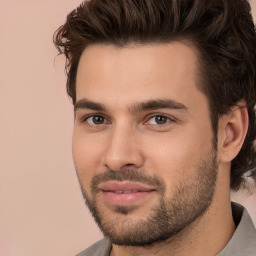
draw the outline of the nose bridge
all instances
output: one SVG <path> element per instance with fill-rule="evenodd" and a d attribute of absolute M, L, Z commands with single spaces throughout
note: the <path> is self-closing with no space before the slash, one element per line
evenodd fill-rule
<path fill-rule="evenodd" d="M 143 158 L 142 153 L 139 148 L 136 131 L 132 126 L 124 122 L 114 125 L 111 132 L 109 136 L 108 145 L 107 144 L 104 160 L 106 166 L 112 170 L 117 171 L 127 166 L 136 168 L 140 167 L 143 163 Z"/>

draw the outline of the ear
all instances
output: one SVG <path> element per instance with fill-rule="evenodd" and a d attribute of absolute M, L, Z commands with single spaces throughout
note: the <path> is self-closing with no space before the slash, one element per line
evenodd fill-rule
<path fill-rule="evenodd" d="M 242 105 L 245 105 L 243 100 L 238 106 L 233 107 L 230 112 L 222 117 L 219 122 L 218 138 L 219 160 L 220 162 L 225 163 L 231 162 L 237 155 L 241 149 L 247 133 L 249 120 L 248 119 L 248 112 L 246 107 L 238 107 Z"/>

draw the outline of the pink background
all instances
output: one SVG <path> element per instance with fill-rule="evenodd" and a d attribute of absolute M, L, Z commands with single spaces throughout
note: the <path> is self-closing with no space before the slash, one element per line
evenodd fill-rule
<path fill-rule="evenodd" d="M 67 256 L 74 255 L 98 239 L 102 236 L 94 223 L 83 202 L 73 165 L 71 150 L 71 141 L 73 121 L 72 105 L 65 93 L 64 57 L 56 57 L 56 51 L 52 43 L 52 36 L 57 27 L 63 23 L 67 13 L 77 6 L 82 0 L 0 0 L 0 255 L 5 256 Z M 234 199 L 246 205 L 256 224 L 256 190 L 253 195 L 247 197 L 246 192 L 232 195 Z M 256 4 L 253 0 L 254 12 L 256 14 Z"/>

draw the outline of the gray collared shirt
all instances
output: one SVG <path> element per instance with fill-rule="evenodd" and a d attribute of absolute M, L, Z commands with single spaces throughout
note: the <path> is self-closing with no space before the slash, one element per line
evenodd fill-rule
<path fill-rule="evenodd" d="M 240 205 L 236 203 L 232 203 L 232 208 L 233 218 L 235 223 L 237 227 L 236 230 L 231 239 L 225 247 L 218 255 L 219 256 L 256 256 L 256 230 L 252 221 L 246 209 L 244 208 Z"/>
<path fill-rule="evenodd" d="M 240 205 L 236 203 L 232 203 L 232 208 L 233 218 L 235 223 L 237 227 L 236 230 L 231 239 L 225 247 L 217 256 L 256 256 L 256 230 L 252 221 L 246 209 Z M 109 256 L 112 247 L 111 243 L 108 239 L 104 238 L 91 246 L 85 250 L 75 256 Z"/>

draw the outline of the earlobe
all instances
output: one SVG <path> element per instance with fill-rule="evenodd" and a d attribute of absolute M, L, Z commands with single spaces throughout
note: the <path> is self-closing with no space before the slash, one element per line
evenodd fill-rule
<path fill-rule="evenodd" d="M 221 126 L 222 132 L 223 132 L 221 138 L 222 138 L 219 145 L 222 148 L 219 148 L 220 152 L 219 158 L 220 162 L 230 162 L 234 159 L 241 149 L 247 133 L 249 120 L 248 119 L 248 113 L 247 108 L 243 107 L 235 106 L 221 121 L 223 122 Z"/>

